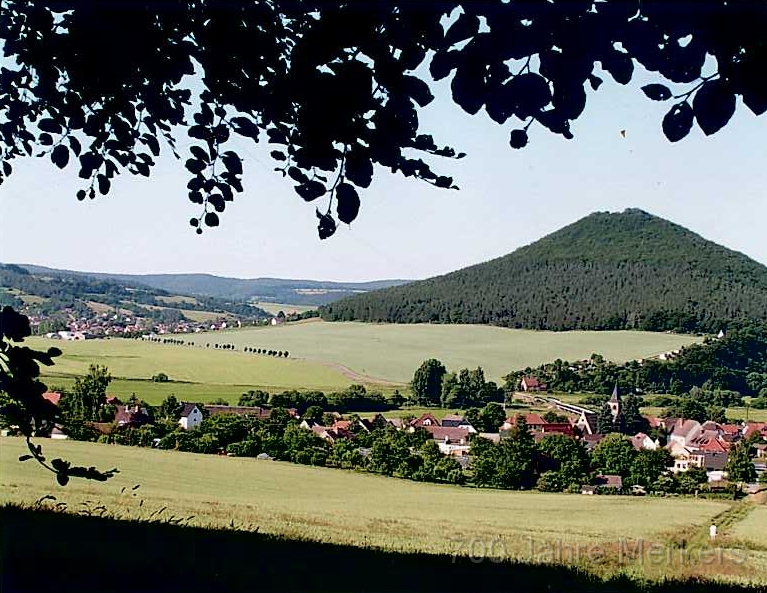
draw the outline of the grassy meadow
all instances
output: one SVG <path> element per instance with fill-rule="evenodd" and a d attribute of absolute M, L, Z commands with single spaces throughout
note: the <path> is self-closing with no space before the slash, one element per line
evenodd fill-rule
<path fill-rule="evenodd" d="M 647 357 L 699 341 L 698 337 L 663 333 L 624 331 L 591 332 L 587 331 L 553 332 L 520 330 L 474 325 L 334 323 L 313 320 L 309 322 L 200 334 L 182 335 L 178 338 L 201 344 L 230 343 L 239 348 L 247 346 L 289 351 L 292 357 L 344 368 L 362 376 L 397 383 L 405 383 L 411 379 L 414 371 L 426 358 L 438 358 L 451 370 L 481 366 L 488 377 L 497 381 L 508 372 L 558 359 L 573 360 L 586 358 L 595 352 L 603 354 L 607 360 L 622 361 Z"/>
<path fill-rule="evenodd" d="M 254 304 L 271 315 L 276 315 L 281 311 L 287 314 L 292 312 L 301 313 L 318 308 L 316 306 L 302 305 L 297 305 L 282 303 L 278 303 L 262 301 L 259 301 Z"/>
<path fill-rule="evenodd" d="M 671 545 L 682 537 L 690 538 L 706 529 L 712 518 L 730 512 L 733 502 L 685 499 L 607 497 L 502 491 L 420 483 L 338 470 L 242 458 L 232 458 L 66 441 L 46 441 L 42 443 L 48 459 L 59 455 L 72 462 L 104 468 L 117 467 L 121 472 L 106 484 L 74 480 L 66 487 L 59 487 L 51 474 L 31 461 L 21 463 L 16 460 L 25 451 L 22 439 L 5 437 L 0 442 L 0 503 L 29 503 L 50 494 L 74 513 L 103 505 L 109 513 L 124 518 L 182 518 L 186 525 L 206 527 L 232 527 L 294 538 L 412 552 L 468 555 L 468 543 L 473 541 L 475 556 L 480 546 L 487 546 L 488 555 L 544 562 L 546 545 L 583 546 L 601 545 L 607 552 L 607 561 L 593 569 L 615 571 L 619 541 L 623 538 Z M 751 516 L 761 517 L 765 508 L 757 508 L 742 523 L 735 523 L 721 534 L 724 542 L 736 535 L 741 545 L 749 545 L 747 561 L 742 565 L 726 564 L 721 571 L 741 579 L 757 578 L 767 556 L 767 531 L 746 526 Z M 695 567 L 678 567 L 677 577 L 695 573 Z M 629 569 L 653 571 L 659 568 L 633 566 Z"/>

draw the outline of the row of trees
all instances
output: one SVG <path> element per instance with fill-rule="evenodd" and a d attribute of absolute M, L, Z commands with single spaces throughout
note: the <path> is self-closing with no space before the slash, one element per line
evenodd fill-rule
<path fill-rule="evenodd" d="M 414 403 L 423 406 L 438 406 L 464 409 L 474 407 L 483 406 L 491 402 L 504 402 L 504 391 L 497 386 L 494 381 L 486 381 L 483 369 L 479 366 L 475 370 L 463 369 L 456 373 L 447 371 L 443 363 L 436 359 L 431 358 L 423 362 L 415 372 L 410 386 Z"/>

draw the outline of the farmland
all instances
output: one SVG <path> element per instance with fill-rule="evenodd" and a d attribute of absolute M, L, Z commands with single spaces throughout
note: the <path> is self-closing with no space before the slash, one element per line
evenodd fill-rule
<path fill-rule="evenodd" d="M 482 367 L 488 377 L 497 381 L 509 371 L 537 365 L 559 358 L 569 360 L 586 358 L 596 351 L 609 360 L 622 361 L 647 357 L 699 341 L 695 336 L 632 331 L 612 332 L 550 332 L 508 329 L 490 326 L 470 325 L 333 323 L 312 321 L 273 327 L 250 328 L 199 335 L 183 335 L 178 338 L 201 344 L 232 343 L 239 349 L 247 346 L 289 351 L 292 357 L 343 367 L 361 375 L 392 382 L 404 383 L 411 379 L 414 371 L 423 360 L 433 357 L 439 359 L 450 369 Z"/>
<path fill-rule="evenodd" d="M 731 502 L 682 499 L 605 497 L 501 491 L 432 485 L 337 470 L 239 458 L 229 458 L 75 442 L 46 441 L 43 448 L 48 457 L 61 456 L 76 463 L 119 468 L 121 473 L 105 484 L 75 480 L 64 489 L 56 485 L 52 475 L 30 462 L 22 464 L 15 459 L 24 452 L 21 439 L 5 438 L 0 449 L 0 502 L 28 503 L 51 493 L 72 511 L 102 503 L 110 512 L 125 518 L 147 518 L 152 514 L 187 518 L 190 526 L 230 526 L 310 540 L 377 547 L 392 550 L 454 554 L 461 544 L 455 540 L 499 541 L 495 554 L 530 560 L 530 537 L 534 538 L 536 549 L 548 543 L 612 546 L 622 538 L 671 543 L 678 534 L 694 534 L 705 528 L 713 517 L 730 509 Z M 765 560 L 766 532 L 747 528 L 744 533 L 737 522 L 731 529 L 751 547 L 746 564 L 723 567 L 739 577 L 754 578 Z"/>

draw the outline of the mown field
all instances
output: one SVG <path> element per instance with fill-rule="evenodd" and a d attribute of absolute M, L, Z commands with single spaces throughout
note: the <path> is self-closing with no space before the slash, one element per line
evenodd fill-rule
<path fill-rule="evenodd" d="M 212 385 L 247 386 L 251 388 L 261 387 L 273 391 L 297 387 L 330 391 L 345 388 L 352 382 L 339 371 L 319 362 L 249 354 L 239 351 L 226 351 L 203 347 L 172 345 L 129 339 L 113 339 L 78 341 L 54 341 L 43 338 L 31 338 L 26 341 L 30 347 L 43 349 L 53 346 L 60 348 L 64 354 L 55 360 L 55 366 L 45 369 L 48 383 L 55 384 L 58 375 L 75 376 L 85 374 L 92 363 L 106 365 L 114 377 L 130 379 L 148 379 L 160 372 L 166 373 L 172 380 Z M 172 389 L 176 386 L 147 386 L 147 391 Z"/>
<path fill-rule="evenodd" d="M 259 301 L 255 303 L 256 306 L 273 315 L 277 315 L 282 310 L 285 314 L 292 312 L 301 313 L 318 308 L 316 306 L 300 305 L 296 305 L 284 303 L 278 303 L 263 301 Z"/>
<path fill-rule="evenodd" d="M 609 360 L 622 361 L 647 357 L 699 341 L 695 336 L 645 332 L 584 332 L 544 332 L 475 325 L 330 323 L 317 320 L 311 322 L 179 336 L 199 344 L 230 343 L 239 348 L 247 346 L 289 351 L 292 357 L 344 367 L 360 375 L 403 384 L 411 379 L 414 371 L 426 358 L 438 358 L 451 370 L 481 366 L 488 377 L 497 381 L 510 371 L 538 365 L 556 359 L 573 360 L 586 358 L 596 351 Z"/>
<path fill-rule="evenodd" d="M 197 526 L 231 526 L 290 537 L 403 551 L 455 554 L 479 553 L 484 547 L 488 556 L 546 561 L 546 546 L 602 546 L 606 551 L 605 561 L 589 568 L 609 572 L 619 568 L 619 542 L 623 538 L 674 546 L 683 537 L 691 539 L 706 529 L 712 518 L 730 512 L 732 502 L 685 499 L 608 497 L 500 491 L 426 484 L 338 470 L 300 466 L 293 464 L 74 442 L 44 441 L 44 451 L 49 459 L 57 455 L 77 463 L 105 468 L 118 467 L 121 473 L 105 484 L 75 480 L 64 488 L 57 485 L 52 475 L 32 462 L 19 463 L 16 458 L 24 452 L 22 439 L 5 437 L 0 443 L 0 502 L 28 503 L 50 494 L 74 513 L 100 506 L 124 518 L 181 518 L 185 524 Z M 748 545 L 746 563 L 723 562 L 717 569 L 720 573 L 748 580 L 766 576 L 767 531 L 746 527 L 752 516 L 763 522 L 761 507 L 730 527 L 742 545 Z M 696 573 L 702 567 L 631 565 L 626 570 L 642 570 L 653 576 L 668 572 L 681 576 Z M 725 529 L 721 534 L 724 545 L 732 535 Z"/>

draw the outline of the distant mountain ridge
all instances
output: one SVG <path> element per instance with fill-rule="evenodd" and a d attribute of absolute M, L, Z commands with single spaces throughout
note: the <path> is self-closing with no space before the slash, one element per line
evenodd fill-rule
<path fill-rule="evenodd" d="M 240 300 L 265 301 L 298 305 L 319 306 L 346 296 L 404 284 L 410 281 L 397 279 L 362 282 L 341 282 L 268 278 L 243 279 L 205 274 L 121 274 L 64 270 L 29 264 L 17 264 L 32 273 L 64 276 L 69 275 L 81 276 L 132 283 L 172 293 Z"/>
<path fill-rule="evenodd" d="M 767 267 L 745 256 L 707 240 L 681 226 L 636 208 L 619 213 L 599 212 L 590 215 L 508 255 L 437 277 L 342 300 L 323 307 L 320 314 L 327 320 L 354 320 L 390 322 L 482 323 L 521 328 L 562 330 L 581 329 L 632 329 L 692 331 L 717 331 L 731 323 L 767 322 Z"/>

